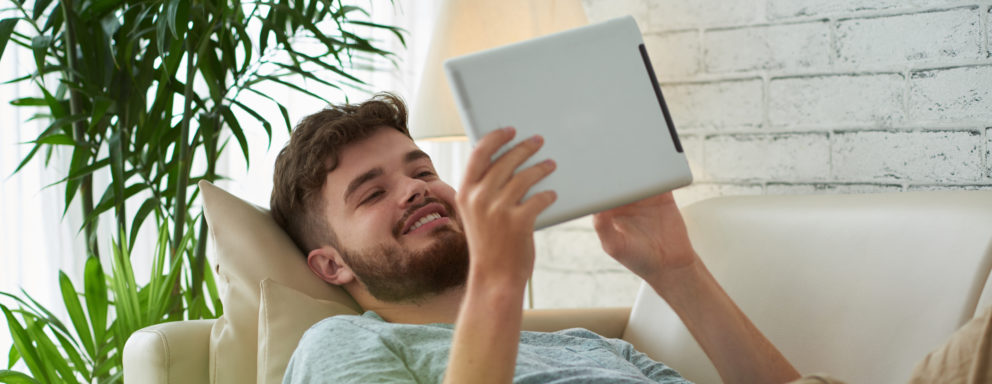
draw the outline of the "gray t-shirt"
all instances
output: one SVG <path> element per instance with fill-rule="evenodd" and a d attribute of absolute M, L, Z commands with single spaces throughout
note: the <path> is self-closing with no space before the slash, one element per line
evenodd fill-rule
<path fill-rule="evenodd" d="M 447 364 L 453 333 L 452 324 L 436 324 L 418 325 L 389 323 L 370 310 L 361 316 L 340 315 L 325 319 L 311 327 L 303 336 L 290 361 L 283 380 L 283 384 L 310 383 L 441 383 Z M 635 350 L 631 344 L 621 340 L 604 338 L 588 330 L 575 328 L 551 333 L 525 331 L 521 333 L 514 379 L 514 383 L 689 383 L 674 370 Z"/>

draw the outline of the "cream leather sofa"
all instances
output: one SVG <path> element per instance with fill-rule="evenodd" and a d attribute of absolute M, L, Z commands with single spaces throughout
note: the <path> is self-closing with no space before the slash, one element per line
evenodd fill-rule
<path fill-rule="evenodd" d="M 920 192 L 892 194 L 734 197 L 705 200 L 683 210 L 696 250 L 739 306 L 803 373 L 824 372 L 852 383 L 905 383 L 913 365 L 980 309 L 992 303 L 992 280 L 988 280 L 992 259 L 992 191 Z M 217 331 L 219 320 L 167 323 L 140 330 L 129 339 L 124 354 L 124 379 L 130 383 L 155 383 L 276 382 L 298 336 L 288 336 L 283 351 L 275 354 L 260 335 L 241 360 L 225 367 L 219 344 L 225 330 Z M 581 325 L 609 337 L 624 338 L 656 359 L 669 364 L 691 380 L 703 383 L 719 383 L 719 376 L 673 312 L 650 289 L 642 289 L 631 308 L 528 311 L 524 328 L 545 331 Z M 218 226 L 219 200 L 237 199 L 208 184 L 204 189 L 209 220 Z M 267 289 L 262 287 L 259 328 L 270 326 L 279 320 L 262 320 Z M 345 312 L 355 309 L 345 296 L 337 308 Z M 226 235 L 214 228 L 220 248 Z M 286 286 L 299 286 L 297 281 L 279 281 Z M 275 366 L 274 372 L 265 373 L 265 366 Z M 221 278 L 233 285 L 230 275 Z"/>

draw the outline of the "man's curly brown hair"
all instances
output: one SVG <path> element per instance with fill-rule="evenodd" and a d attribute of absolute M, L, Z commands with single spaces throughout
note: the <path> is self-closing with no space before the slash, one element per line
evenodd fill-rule
<path fill-rule="evenodd" d="M 381 93 L 368 100 L 359 104 L 332 105 L 303 119 L 293 130 L 289 143 L 282 149 L 275 162 L 274 182 L 270 200 L 271 213 L 276 222 L 285 230 L 304 254 L 326 245 L 338 246 L 336 236 L 323 214 L 326 202 L 321 194 L 327 174 L 337 167 L 341 150 L 351 143 L 365 139 L 382 126 L 391 127 L 410 137 L 407 125 L 407 111 L 404 102 L 397 96 L 387 93 Z"/>

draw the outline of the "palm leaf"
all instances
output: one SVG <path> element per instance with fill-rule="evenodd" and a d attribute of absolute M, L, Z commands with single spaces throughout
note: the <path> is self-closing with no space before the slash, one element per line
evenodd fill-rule
<path fill-rule="evenodd" d="M 27 332 L 16 319 L 10 310 L 5 306 L 0 303 L 0 311 L 2 311 L 6 319 L 15 346 L 31 373 L 47 382 L 53 382 L 54 378 L 49 376 L 48 372 L 42 369 L 41 358 L 37 351 L 32 344 L 29 336 Z"/>
<path fill-rule="evenodd" d="M 64 272 L 59 272 L 59 282 L 65 308 L 76 331 L 76 335 L 83 345 L 88 354 L 91 356 L 95 355 L 95 347 L 90 328 L 74 287 L 68 277 Z"/>
<path fill-rule="evenodd" d="M 23 373 L 15 371 L 7 370 L 0 370 L 0 382 L 12 384 L 40 384 L 40 382 L 29 376 Z"/>
<path fill-rule="evenodd" d="M 14 18 L 9 18 L 0 20 L 0 58 L 2 58 L 3 53 L 5 49 L 6 45 L 10 38 L 12 32 L 17 23 L 18 19 Z"/>

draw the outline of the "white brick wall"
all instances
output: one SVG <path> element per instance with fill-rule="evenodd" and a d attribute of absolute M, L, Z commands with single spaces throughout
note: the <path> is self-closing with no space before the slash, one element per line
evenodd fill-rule
<path fill-rule="evenodd" d="M 992 0 L 582 0 L 592 22 L 632 13 L 640 26 L 697 183 L 675 192 L 677 202 L 682 206 L 707 198 L 730 195 L 892 192 L 943 189 L 992 189 L 992 52 Z M 603 253 L 588 218 L 544 230 L 538 236 L 538 257 L 534 282 L 537 307 L 600 306 L 629 305 L 637 291 L 637 280 Z"/>
<path fill-rule="evenodd" d="M 951 59 L 978 59 L 984 56 L 983 37 L 979 25 L 981 13 L 976 6 L 948 10 L 869 18 L 844 19 L 837 22 L 836 35 L 839 63 L 858 65 L 867 64 L 902 64 L 914 62 L 939 61 Z"/>
<path fill-rule="evenodd" d="M 790 69 L 828 66 L 830 59 L 830 30 L 827 22 L 821 22 L 721 29 L 706 32 L 702 41 L 705 47 L 704 62 L 706 70 L 713 73 L 767 69 Z"/>
<path fill-rule="evenodd" d="M 917 71 L 912 73 L 909 86 L 909 112 L 914 119 L 923 120 L 976 120 L 987 123 L 992 119 L 992 65 L 987 65 L 925 70 Z"/>
<path fill-rule="evenodd" d="M 932 131 L 914 132 L 892 131 L 853 131 L 834 134 L 833 151 L 833 179 L 840 180 L 869 181 L 923 181 L 946 182 L 979 182 L 983 179 L 982 170 L 981 131 Z"/>
<path fill-rule="evenodd" d="M 712 128 L 748 126 L 757 126 L 763 122 L 762 103 L 762 83 L 759 78 L 715 82 L 687 83 L 673 83 L 663 87 L 663 93 L 676 126 L 681 130 L 688 132 L 700 128 Z"/>
<path fill-rule="evenodd" d="M 768 0 L 768 19 L 777 19 L 807 16 L 828 16 L 856 14 L 865 11 L 884 10 L 915 9 L 940 6 L 950 4 L 959 3 L 959 1 L 949 0 L 875 0 L 871 1 L 857 0 L 834 0 L 830 1 L 814 0 Z"/>
<path fill-rule="evenodd" d="M 768 109 L 770 123 L 774 125 L 812 125 L 862 123 L 876 123 L 888 126 L 893 121 L 901 120 L 903 116 L 903 89 L 905 82 L 902 74 L 885 74 L 808 76 L 771 79 L 769 84 Z"/>
<path fill-rule="evenodd" d="M 680 77 L 697 73 L 699 69 L 699 60 L 698 60 L 700 45 L 697 31 L 692 30 L 657 34 L 645 34 L 643 39 L 653 66 L 668 68 L 667 72 L 660 75 L 662 80 Z"/>
<path fill-rule="evenodd" d="M 712 179 L 719 180 L 760 180 L 769 178 L 781 180 L 814 180 L 827 179 L 829 175 L 830 144 L 826 133 L 800 133 L 764 134 L 753 134 L 717 135 L 707 137 L 704 146 L 704 166 Z"/>

